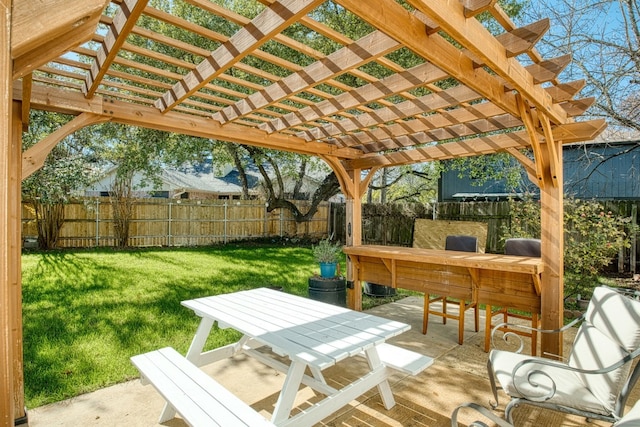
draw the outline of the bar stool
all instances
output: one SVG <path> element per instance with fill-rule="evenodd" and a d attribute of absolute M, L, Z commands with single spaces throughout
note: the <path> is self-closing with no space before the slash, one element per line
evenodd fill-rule
<path fill-rule="evenodd" d="M 494 326 L 492 320 L 495 315 L 502 314 L 502 323 L 508 322 L 509 317 L 527 320 L 531 322 L 531 327 L 535 328 L 539 328 L 539 313 L 533 312 L 529 315 L 510 312 L 508 307 L 503 307 L 494 311 L 491 305 L 487 304 L 485 311 L 486 320 L 485 335 L 485 352 L 489 351 L 491 340 L 491 332 Z M 510 238 L 505 241 L 505 254 L 508 255 L 532 257 L 541 257 L 541 242 L 539 239 L 525 238 Z M 535 356 L 537 352 L 537 331 L 527 332 L 513 329 L 503 328 L 502 331 L 508 331 L 531 338 L 531 355 Z"/>
<path fill-rule="evenodd" d="M 479 313 L 477 308 L 477 304 L 473 299 L 471 286 L 463 291 L 461 286 L 459 292 L 457 292 L 447 285 L 448 292 L 444 295 L 441 295 L 431 298 L 429 293 L 425 293 L 424 298 L 423 328 L 422 333 L 427 334 L 429 313 L 443 318 L 443 324 L 446 324 L 447 319 L 453 319 L 458 320 L 459 324 L 458 333 L 458 343 L 463 345 L 464 331 L 464 317 L 466 309 L 474 308 L 475 331 L 479 331 Z M 445 250 L 469 252 L 477 252 L 477 237 L 473 236 L 458 235 L 454 236 L 447 236 L 445 243 Z M 447 303 L 454 303 L 459 305 L 459 314 L 454 314 L 447 312 Z M 437 301 L 442 301 L 442 312 L 430 309 L 430 304 Z"/>

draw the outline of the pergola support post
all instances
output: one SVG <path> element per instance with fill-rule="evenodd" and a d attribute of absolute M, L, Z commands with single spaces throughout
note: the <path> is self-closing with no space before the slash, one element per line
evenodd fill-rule
<path fill-rule="evenodd" d="M 16 414 L 16 402 L 13 388 L 14 384 L 14 335 L 13 330 L 14 320 L 17 315 L 14 311 L 15 306 L 13 300 L 14 290 L 11 285 L 12 275 L 11 268 L 14 262 L 10 259 L 12 238 L 9 231 L 14 231 L 11 223 L 10 198 L 16 196 L 10 193 L 12 138 L 11 114 L 12 102 L 1 102 L 0 107 L 1 124 L 0 129 L 0 184 L 2 193 L 5 197 L 0 197 L 0 308 L 0 364 L 0 426 L 6 426 L 13 425 Z M 0 81 L 0 93 L 5 101 L 12 99 L 12 61 L 10 53 L 11 14 L 12 6 L 11 0 L 0 0 L 0 65 L 0 73 L 3 77 Z"/>
<path fill-rule="evenodd" d="M 362 245 L 362 210 L 361 197 L 360 178 L 361 170 L 357 169 L 350 171 L 350 179 L 353 184 L 353 192 L 347 196 L 346 205 L 346 245 L 351 246 Z M 358 311 L 362 310 L 362 285 L 360 281 L 356 279 L 359 275 L 357 273 L 358 266 L 347 257 L 347 280 L 349 284 L 347 292 L 347 303 L 349 307 Z"/>
<path fill-rule="evenodd" d="M 555 185 L 552 184 L 549 168 L 545 168 L 545 185 L 540 185 L 541 219 L 541 254 L 545 267 L 542 274 L 541 313 L 541 329 L 552 330 L 563 327 L 564 307 L 564 265 L 563 261 L 564 247 L 564 228 L 562 146 L 561 142 L 550 141 L 547 150 L 541 150 L 545 165 L 548 165 L 548 154 L 554 150 L 559 166 L 556 170 Z M 563 355 L 562 339 L 562 334 L 542 334 L 541 343 L 541 354 Z"/>

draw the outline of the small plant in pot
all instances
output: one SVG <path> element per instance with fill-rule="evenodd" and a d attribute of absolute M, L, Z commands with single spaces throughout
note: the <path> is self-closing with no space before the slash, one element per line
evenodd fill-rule
<path fill-rule="evenodd" d="M 320 265 L 320 275 L 324 278 L 331 278 L 336 276 L 337 268 L 341 253 L 342 253 L 341 245 L 338 243 L 334 244 L 328 239 L 324 239 L 319 241 L 317 245 L 312 246 L 312 250 L 314 258 Z"/>

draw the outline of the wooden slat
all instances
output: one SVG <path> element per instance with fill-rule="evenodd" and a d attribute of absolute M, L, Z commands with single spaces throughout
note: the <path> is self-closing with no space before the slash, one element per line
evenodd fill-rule
<path fill-rule="evenodd" d="M 470 18 L 475 16 L 479 14 L 492 8 L 497 1 L 498 0 L 463 0 L 464 14 L 465 18 Z"/>
<path fill-rule="evenodd" d="M 586 84 L 585 80 L 578 80 L 567 83 L 551 86 L 545 89 L 549 94 L 552 98 L 554 102 L 558 103 L 570 100 L 581 90 L 583 89 Z"/>
<path fill-rule="evenodd" d="M 465 18 L 463 5 L 444 0 L 407 0 L 411 5 L 436 21 L 444 31 L 482 60 L 492 70 L 503 78 L 536 107 L 547 112 L 554 123 L 566 123 L 566 115 L 562 109 L 553 104 L 542 88 L 533 82 L 523 66 L 513 58 L 508 58 L 502 45 L 489 32 L 482 24 L 473 18 Z M 484 89 L 472 86 L 472 82 L 463 81 L 464 73 L 459 77 L 459 73 L 453 72 L 452 75 L 482 93 Z M 438 55 L 435 51 L 431 55 Z M 433 35 L 428 38 L 438 37 Z M 512 110 L 508 112 L 518 113 Z"/>
<path fill-rule="evenodd" d="M 316 62 L 297 73 L 292 74 L 264 89 L 249 96 L 246 100 L 242 100 L 214 115 L 213 119 L 223 123 L 233 120 L 259 108 L 270 105 L 291 95 L 302 91 L 341 74 L 347 69 L 357 67 L 389 52 L 399 48 L 399 44 L 394 40 L 383 33 L 376 31 L 352 44 L 331 54 L 321 61 Z"/>
<path fill-rule="evenodd" d="M 331 100 L 327 100 L 310 107 L 305 108 L 289 114 L 265 124 L 260 128 L 269 132 L 279 131 L 299 124 L 308 122 L 331 115 L 343 110 L 374 101 L 439 80 L 446 77 L 445 73 L 429 63 L 425 63 L 408 70 L 390 76 L 381 80 L 341 94 L 336 96 Z"/>
<path fill-rule="evenodd" d="M 93 96 L 104 75 L 119 52 L 119 48 L 123 45 L 134 25 L 146 6 L 148 0 L 125 0 L 121 4 L 115 16 L 103 43 L 99 49 L 95 60 L 92 64 L 91 71 L 87 76 L 86 83 L 86 95 L 89 97 Z"/>
<path fill-rule="evenodd" d="M 517 28 L 511 31 L 499 35 L 495 38 L 502 44 L 506 52 L 507 57 L 511 58 L 532 50 L 536 44 L 549 29 L 550 25 L 549 19 L 547 18 L 522 27 Z"/>
<path fill-rule="evenodd" d="M 259 46 L 268 41 L 271 37 L 279 32 L 320 4 L 323 0 L 284 0 L 276 3 L 264 10 L 246 26 L 235 34 L 196 67 L 196 69 L 188 74 L 169 91 L 156 101 L 156 107 L 163 112 L 174 108 L 177 104 L 203 87 L 207 82 L 211 81 L 248 55 Z"/>
<path fill-rule="evenodd" d="M 403 135 L 415 134 L 441 128 L 446 130 L 450 127 L 454 127 L 459 124 L 463 125 L 468 124 L 473 128 L 476 121 L 480 120 L 497 121 L 494 125 L 499 125 L 500 120 L 495 116 L 503 116 L 505 111 L 490 102 L 475 104 L 466 108 L 462 108 L 421 117 L 416 117 L 412 120 L 404 121 L 387 126 L 374 129 L 369 129 L 365 132 L 352 134 L 345 136 L 337 136 L 333 139 L 340 145 L 345 146 L 356 146 Z M 478 129 L 490 128 L 486 125 L 478 122 Z"/>
<path fill-rule="evenodd" d="M 595 97 L 589 97 L 575 100 L 571 100 L 564 102 L 560 104 L 562 108 L 566 111 L 568 116 L 573 117 L 579 116 L 584 114 L 595 102 Z"/>
<path fill-rule="evenodd" d="M 350 132 L 369 127 L 377 124 L 408 117 L 418 114 L 424 114 L 439 109 L 443 109 L 460 104 L 464 102 L 469 102 L 477 99 L 481 96 L 474 91 L 465 86 L 457 86 L 441 92 L 430 94 L 413 100 L 409 100 L 391 107 L 379 109 L 370 114 L 363 114 L 356 116 L 352 119 L 344 119 L 337 123 L 311 129 L 298 134 L 298 136 L 309 141 L 321 139 L 344 133 Z"/>
<path fill-rule="evenodd" d="M 528 66 L 525 68 L 531 75 L 535 84 L 545 83 L 556 79 L 558 76 L 566 67 L 571 61 L 571 55 L 567 54 L 562 56 Z"/>
<path fill-rule="evenodd" d="M 528 148 L 530 143 L 526 130 L 504 134 L 480 137 L 423 148 L 382 155 L 368 155 L 355 160 L 349 160 L 345 162 L 347 168 L 362 169 L 367 169 L 371 167 L 381 167 L 413 164 L 433 160 L 444 160 L 459 157 L 463 157 L 505 151 L 510 148 Z M 571 123 L 553 128 L 554 139 L 565 144 L 583 141 L 592 140 L 606 128 L 606 122 L 602 120 L 593 120 L 585 122 Z"/>
<path fill-rule="evenodd" d="M 485 71 L 477 70 L 470 58 L 437 33 L 429 35 L 423 22 L 400 5 L 392 0 L 380 0 L 373 4 L 359 0 L 337 0 L 338 3 L 382 31 L 392 36 L 402 43 L 407 47 L 448 73 L 464 85 L 489 98 L 501 108 L 510 113 L 517 116 L 519 112 L 513 94 L 505 92 L 504 85 L 494 77 Z M 462 20 L 466 20 L 462 15 L 462 6 L 458 4 L 460 8 L 457 12 Z M 449 2 L 453 8 L 455 2 Z M 449 19 L 449 14 L 442 20 Z"/>
<path fill-rule="evenodd" d="M 12 10 L 11 53 L 14 62 L 12 72 L 13 80 L 22 77 L 73 47 L 80 45 L 90 39 L 96 27 L 102 11 L 110 0 L 52 0 L 30 1 L 16 1 Z"/>

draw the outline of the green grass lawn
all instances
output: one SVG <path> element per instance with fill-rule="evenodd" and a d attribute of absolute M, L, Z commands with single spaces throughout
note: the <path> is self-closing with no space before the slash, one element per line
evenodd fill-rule
<path fill-rule="evenodd" d="M 202 248 L 168 249 L 152 249 L 117 251 L 111 249 L 28 253 L 23 254 L 23 295 L 25 390 L 27 407 L 34 407 L 61 400 L 137 377 L 138 373 L 129 361 L 129 356 L 171 345 L 184 355 L 200 320 L 189 310 L 180 305 L 180 301 L 210 295 L 266 286 L 282 287 L 285 292 L 306 296 L 309 277 L 319 272 L 309 247 L 296 247 L 277 245 L 242 244 Z M 235 331 L 217 330 L 210 336 L 207 347 L 214 348 L 237 340 L 239 336 Z M 386 299 L 374 302 L 365 300 L 365 307 L 390 300 Z"/>

